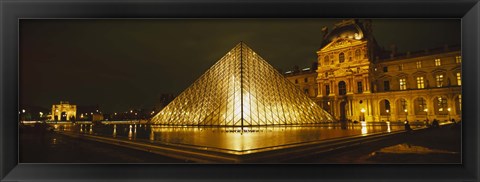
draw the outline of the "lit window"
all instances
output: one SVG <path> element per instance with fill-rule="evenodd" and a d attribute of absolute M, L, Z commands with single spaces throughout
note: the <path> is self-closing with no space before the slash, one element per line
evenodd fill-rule
<path fill-rule="evenodd" d="M 442 87 L 443 85 L 443 76 L 441 73 L 440 75 L 436 75 L 436 83 L 437 87 Z"/>
<path fill-rule="evenodd" d="M 400 64 L 399 67 L 399 71 L 402 71 L 403 69 L 403 64 Z"/>
<path fill-rule="evenodd" d="M 343 63 L 345 59 L 345 57 L 344 53 L 340 53 L 339 56 L 339 63 Z"/>
<path fill-rule="evenodd" d="M 383 68 L 383 72 L 388 72 L 388 67 L 386 66 L 384 67 Z"/>
<path fill-rule="evenodd" d="M 422 89 L 425 88 L 424 85 L 424 77 L 419 77 L 415 78 L 417 79 L 417 87 L 418 89 Z"/>
<path fill-rule="evenodd" d="M 389 81 L 387 80 L 385 80 L 384 83 L 384 91 L 389 91 L 390 89 Z"/>
<path fill-rule="evenodd" d="M 461 84 L 461 74 L 459 71 L 457 74 L 456 72 L 457 84 L 458 85 L 460 86 Z"/>
<path fill-rule="evenodd" d="M 357 89 L 358 93 L 363 93 L 363 86 L 362 82 L 357 82 Z"/>
<path fill-rule="evenodd" d="M 439 59 L 435 59 L 435 66 L 441 66 L 441 60 Z"/>
<path fill-rule="evenodd" d="M 437 100 L 438 98 L 437 107 L 438 105 L 438 110 L 439 112 L 443 112 L 446 111 L 448 106 L 447 105 L 447 100 L 446 98 L 438 97 Z"/>
<path fill-rule="evenodd" d="M 462 61 L 462 60 L 461 56 L 456 56 L 456 63 L 461 63 Z"/>
<path fill-rule="evenodd" d="M 459 108 L 460 112 L 462 109 L 462 103 L 461 105 L 462 101 L 461 95 L 458 96 Z"/>
<path fill-rule="evenodd" d="M 417 61 L 416 63 L 416 67 L 419 68 L 423 67 L 422 66 L 422 62 L 421 61 Z"/>
<path fill-rule="evenodd" d="M 406 90 L 406 79 L 405 78 L 401 78 L 400 80 L 399 78 L 400 86 L 400 90 Z"/>

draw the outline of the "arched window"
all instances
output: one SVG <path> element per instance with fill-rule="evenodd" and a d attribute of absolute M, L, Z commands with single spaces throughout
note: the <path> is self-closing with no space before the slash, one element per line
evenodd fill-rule
<path fill-rule="evenodd" d="M 355 53 L 354 57 L 355 55 L 355 60 L 360 60 L 361 56 L 360 53 L 361 55 L 360 50 L 361 49 L 356 49 L 354 55 Z"/>
<path fill-rule="evenodd" d="M 339 63 L 343 63 L 345 60 L 345 56 L 343 52 L 339 54 Z"/>
<path fill-rule="evenodd" d="M 445 97 L 435 97 L 434 102 L 434 111 L 436 115 L 447 115 L 448 113 L 448 107 L 447 98 Z"/>
<path fill-rule="evenodd" d="M 329 56 L 328 55 L 324 57 L 324 63 L 325 65 L 329 65 Z"/>
<path fill-rule="evenodd" d="M 427 107 L 426 100 L 424 98 L 420 97 L 414 100 L 415 108 L 414 113 L 417 115 L 426 115 L 428 110 L 427 111 Z"/>
<path fill-rule="evenodd" d="M 340 81 L 338 85 L 339 95 L 345 95 L 346 93 L 346 83 L 344 81 Z"/>

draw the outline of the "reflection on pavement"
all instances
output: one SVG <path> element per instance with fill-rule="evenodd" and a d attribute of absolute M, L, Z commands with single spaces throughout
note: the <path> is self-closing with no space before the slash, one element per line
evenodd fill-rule
<path fill-rule="evenodd" d="M 405 143 L 401 144 L 383 148 L 378 151 L 374 152 L 373 155 L 377 153 L 381 153 L 400 154 L 431 154 L 435 153 L 440 154 L 456 154 L 457 152 L 448 151 L 444 150 L 431 149 L 426 147 L 413 145 Z"/>

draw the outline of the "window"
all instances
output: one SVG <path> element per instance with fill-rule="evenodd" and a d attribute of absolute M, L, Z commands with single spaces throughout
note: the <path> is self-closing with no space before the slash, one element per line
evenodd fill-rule
<path fill-rule="evenodd" d="M 340 53 L 339 56 L 339 63 L 343 63 L 345 61 L 345 57 L 344 53 Z"/>
<path fill-rule="evenodd" d="M 399 83 L 400 87 L 400 90 L 406 90 L 406 79 L 404 78 L 400 78 L 399 81 L 400 85 Z"/>
<path fill-rule="evenodd" d="M 436 76 L 436 83 L 437 87 L 442 87 L 443 85 L 443 75 L 441 74 L 437 75 Z"/>
<path fill-rule="evenodd" d="M 424 77 L 419 77 L 415 78 L 417 79 L 417 87 L 418 89 L 422 89 L 425 88 L 424 83 Z"/>
<path fill-rule="evenodd" d="M 355 51 L 355 55 L 353 56 L 355 56 L 355 60 L 360 60 L 361 56 L 360 49 L 356 49 Z"/>
<path fill-rule="evenodd" d="M 326 95 L 329 95 L 330 93 L 330 89 L 329 85 L 325 85 Z"/>
<path fill-rule="evenodd" d="M 416 67 L 419 68 L 423 67 L 422 66 L 422 62 L 421 61 L 417 61 L 416 63 Z"/>
<path fill-rule="evenodd" d="M 344 81 L 340 81 L 338 85 L 339 95 L 345 95 L 346 93 L 346 83 Z"/>
<path fill-rule="evenodd" d="M 407 114 L 407 110 L 408 112 L 407 108 L 407 104 L 405 99 L 402 99 L 400 100 L 401 112 L 398 113 L 402 113 Z"/>
<path fill-rule="evenodd" d="M 388 72 L 388 67 L 386 66 L 384 67 L 383 68 L 383 72 Z"/>
<path fill-rule="evenodd" d="M 461 63 L 462 61 L 461 56 L 456 56 L 455 61 L 456 59 L 456 63 Z"/>
<path fill-rule="evenodd" d="M 447 99 L 445 98 L 440 97 L 436 98 L 438 99 L 437 103 L 438 111 L 441 112 L 447 111 Z"/>
<path fill-rule="evenodd" d="M 441 66 L 441 60 L 439 59 L 435 59 L 435 66 Z"/>
<path fill-rule="evenodd" d="M 389 81 L 387 80 L 385 80 L 384 83 L 384 91 L 389 91 L 390 89 Z"/>
<path fill-rule="evenodd" d="M 308 82 L 308 78 L 304 78 L 304 82 L 307 83 Z"/>
<path fill-rule="evenodd" d="M 400 64 L 398 68 L 400 72 L 401 71 L 403 70 L 403 64 Z"/>
<path fill-rule="evenodd" d="M 457 84 L 459 86 L 461 86 L 461 74 L 459 71 L 457 74 L 456 72 Z"/>
<path fill-rule="evenodd" d="M 357 89 L 358 93 L 363 93 L 363 86 L 362 82 L 357 82 Z"/>
<path fill-rule="evenodd" d="M 462 109 L 462 98 L 460 94 L 458 97 L 459 107 L 460 112 Z"/>
<path fill-rule="evenodd" d="M 298 84 L 298 80 L 296 78 L 295 80 L 295 84 Z"/>
<path fill-rule="evenodd" d="M 304 89 L 304 93 L 308 95 L 309 93 L 309 89 L 307 88 L 308 89 Z"/>
<path fill-rule="evenodd" d="M 328 55 L 324 57 L 324 63 L 325 65 L 329 65 L 329 56 Z"/>

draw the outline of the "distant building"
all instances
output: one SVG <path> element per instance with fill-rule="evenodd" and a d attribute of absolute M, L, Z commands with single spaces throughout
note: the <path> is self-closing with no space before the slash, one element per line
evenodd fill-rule
<path fill-rule="evenodd" d="M 77 110 L 76 105 L 70 104 L 66 101 L 60 101 L 60 104 L 56 105 L 52 105 L 51 118 L 51 120 L 60 121 L 75 121 L 76 119 L 76 114 Z"/>
<path fill-rule="evenodd" d="M 461 72 L 461 54 L 459 46 L 445 46 L 438 48 L 397 54 L 396 47 L 392 45 L 391 50 L 387 51 L 379 47 L 372 33 L 371 22 L 367 20 L 362 22 L 358 20 L 345 20 L 336 24 L 331 32 L 325 29 L 321 48 L 317 51 L 318 61 L 318 67 L 316 73 L 309 71 L 303 71 L 298 73 L 286 72 L 285 76 L 306 93 L 322 107 L 337 119 L 342 120 L 379 121 L 396 121 L 400 120 L 419 121 L 438 119 L 442 121 L 452 119 L 461 120 L 462 103 L 461 86 L 462 81 Z M 316 90 L 315 96 L 311 95 L 312 90 Z M 309 80 L 315 78 L 315 82 Z"/>

